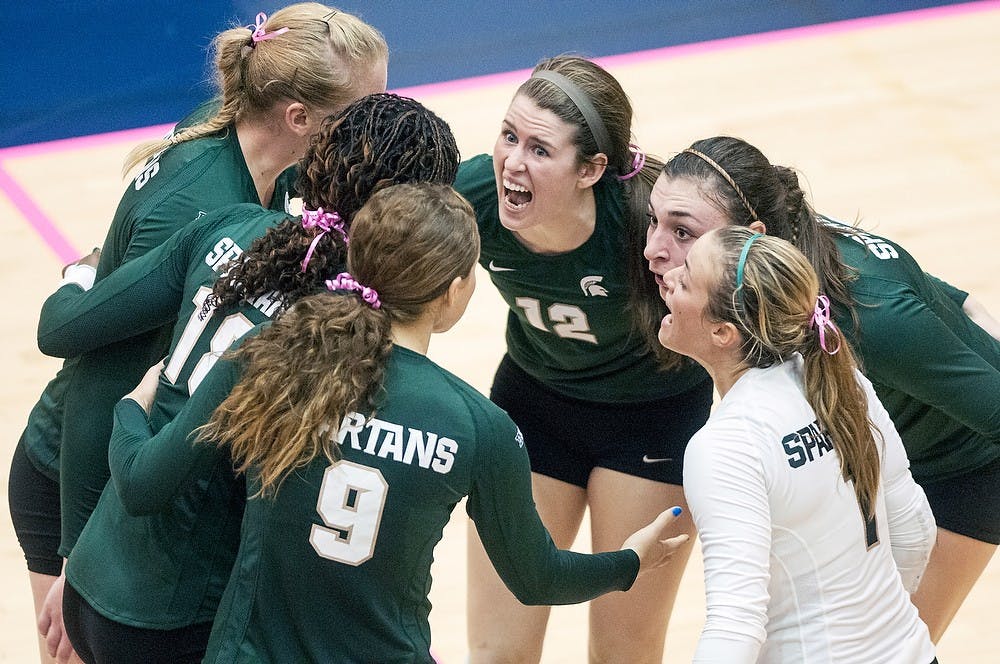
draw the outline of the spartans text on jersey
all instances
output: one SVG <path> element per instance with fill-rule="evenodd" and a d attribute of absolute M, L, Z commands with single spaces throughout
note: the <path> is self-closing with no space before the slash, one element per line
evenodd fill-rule
<path fill-rule="evenodd" d="M 410 427 L 406 427 L 406 434 L 402 425 L 375 418 L 368 419 L 363 415 L 355 412 L 347 414 L 344 418 L 338 433 L 338 443 L 343 446 L 348 439 L 352 448 L 369 454 L 407 464 L 414 464 L 414 458 L 419 466 L 446 475 L 452 468 L 459 445 L 455 440 L 430 432 L 426 432 Z"/>
<path fill-rule="evenodd" d="M 796 431 L 785 436 L 782 440 L 782 445 L 787 456 L 787 460 L 790 467 L 797 468 L 802 466 L 809 461 L 813 461 L 823 456 L 824 453 L 832 451 L 833 447 L 830 439 L 820 428 L 818 422 L 814 422 Z"/>

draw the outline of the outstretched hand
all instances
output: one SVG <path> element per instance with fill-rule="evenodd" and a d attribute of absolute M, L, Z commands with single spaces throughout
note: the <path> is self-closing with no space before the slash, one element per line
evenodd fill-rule
<path fill-rule="evenodd" d="M 627 538 L 621 548 L 634 550 L 640 559 L 639 575 L 658 568 L 664 565 L 671 559 L 675 552 L 687 543 L 690 538 L 686 533 L 666 539 L 662 539 L 673 523 L 682 512 L 681 508 L 676 506 L 663 511 L 649 524 L 637 531 Z"/>
<path fill-rule="evenodd" d="M 155 398 L 158 385 L 159 375 L 163 369 L 165 364 L 165 360 L 161 360 L 160 362 L 150 367 L 140 382 L 130 393 L 126 394 L 123 398 L 128 398 L 137 402 L 145 411 L 148 415 L 151 409 L 152 404 Z"/>

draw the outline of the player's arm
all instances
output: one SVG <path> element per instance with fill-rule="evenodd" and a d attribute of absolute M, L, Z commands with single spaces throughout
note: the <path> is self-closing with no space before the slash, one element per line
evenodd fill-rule
<path fill-rule="evenodd" d="M 684 482 L 686 498 L 701 541 L 703 557 L 707 614 L 693 662 L 755 663 L 766 636 L 767 608 L 769 597 L 771 529 L 770 509 L 761 459 L 754 455 L 745 430 L 723 421 L 696 434 L 687 447 L 684 463 Z"/>
<path fill-rule="evenodd" d="M 859 306 L 857 310 L 861 320 L 860 351 L 866 375 L 875 382 L 886 384 L 944 412 L 960 423 L 990 440 L 1000 442 L 1000 357 L 1000 342 L 972 326 L 973 333 L 981 334 L 981 355 L 963 341 L 934 312 L 915 296 L 903 294 L 875 300 L 876 306 Z"/>
<path fill-rule="evenodd" d="M 982 303 L 968 293 L 928 273 L 924 274 L 935 284 L 952 300 L 961 307 L 963 311 L 970 319 L 987 332 L 995 339 L 1000 340 L 1000 321 L 997 321 Z"/>
<path fill-rule="evenodd" d="M 962 307 L 965 314 L 974 322 L 996 340 L 1000 341 L 1000 322 L 992 316 L 992 315 L 980 301 L 970 295 L 964 301 Z"/>
<path fill-rule="evenodd" d="M 934 284 L 950 299 L 960 306 L 963 306 L 965 301 L 969 297 L 968 293 L 933 275 L 924 271 L 924 274 L 928 280 Z"/>
<path fill-rule="evenodd" d="M 39 349 L 45 354 L 58 357 L 73 357 L 114 342 L 120 341 L 166 324 L 174 319 L 180 306 L 193 235 L 182 229 L 166 242 L 147 254 L 123 265 L 86 289 L 79 283 L 65 283 L 46 300 L 42 308 L 37 333 Z"/>
<path fill-rule="evenodd" d="M 913 480 L 909 468 L 909 462 L 901 439 L 889 416 L 868 380 L 858 373 L 859 380 L 866 393 L 869 405 L 869 415 L 884 442 L 881 471 L 887 514 L 890 544 L 893 557 L 907 591 L 912 593 L 916 590 L 928 562 L 936 537 L 936 526 L 932 512 L 922 488 Z"/>
<path fill-rule="evenodd" d="M 134 515 L 151 514 L 168 507 L 179 490 L 192 480 L 209 475 L 224 453 L 210 442 L 196 442 L 196 429 L 207 422 L 218 405 L 224 401 L 242 373 L 237 362 L 224 357 L 216 363 L 177 416 L 154 435 L 147 418 L 148 399 L 137 395 L 127 396 L 117 403 L 114 412 L 114 426 L 108 453 L 110 470 L 115 489 L 128 513 Z"/>
<path fill-rule="evenodd" d="M 628 590 L 639 573 L 667 564 L 672 554 L 688 540 L 686 535 L 666 539 L 666 534 L 679 511 L 665 510 L 655 521 L 626 539 L 622 550 L 595 554 L 583 554 L 557 548 L 538 516 L 531 494 L 530 466 L 518 430 L 504 413 L 485 426 L 480 426 L 481 438 L 477 443 L 477 454 L 467 506 L 488 555 L 500 577 L 518 600 L 527 605 L 545 605 L 579 603 L 613 590 Z"/>
<path fill-rule="evenodd" d="M 630 589 L 638 572 L 639 560 L 634 551 L 620 551 L 591 555 L 559 550 L 542 524 L 532 501 L 529 461 L 516 428 L 507 417 L 507 422 L 490 428 L 477 444 L 476 466 L 467 503 L 467 511 L 475 524 L 489 558 L 503 581 L 519 601 L 527 605 L 569 604 L 586 601 L 609 591 Z"/>

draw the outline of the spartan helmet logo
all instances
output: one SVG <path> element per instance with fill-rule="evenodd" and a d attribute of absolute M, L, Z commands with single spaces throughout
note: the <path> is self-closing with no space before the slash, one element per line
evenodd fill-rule
<path fill-rule="evenodd" d="M 594 275 L 583 277 L 580 282 L 581 288 L 586 296 L 600 296 L 607 297 L 609 292 L 600 283 L 604 276 Z"/>

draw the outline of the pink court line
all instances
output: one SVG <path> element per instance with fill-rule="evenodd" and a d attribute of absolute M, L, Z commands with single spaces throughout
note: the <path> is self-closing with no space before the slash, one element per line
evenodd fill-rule
<path fill-rule="evenodd" d="M 813 38 L 853 31 L 859 31 L 927 20 L 933 20 L 1000 9 L 1000 0 L 983 0 L 979 1 L 841 21 L 647 50 L 594 59 L 603 66 L 623 66 L 799 39 Z M 45 215 L 32 199 L 2 167 L 5 160 L 22 157 L 41 155 L 64 150 L 74 150 L 125 141 L 136 141 L 154 137 L 169 130 L 171 125 L 156 126 L 0 149 L 0 188 L 62 262 L 70 262 L 81 255 L 62 234 L 55 223 Z M 530 68 L 513 71 L 396 89 L 396 93 L 418 98 L 439 94 L 463 92 L 485 87 L 522 81 L 529 74 Z"/>
<path fill-rule="evenodd" d="M 65 236 L 54 221 L 42 211 L 31 196 L 4 167 L 4 161 L 12 159 L 43 155 L 64 151 L 101 147 L 108 144 L 124 142 L 136 142 L 156 137 L 169 131 L 172 125 L 160 125 L 130 130 L 121 131 L 0 149 L 0 189 L 48 247 L 54 252 L 61 262 L 65 264 L 76 260 L 83 255 Z"/>

